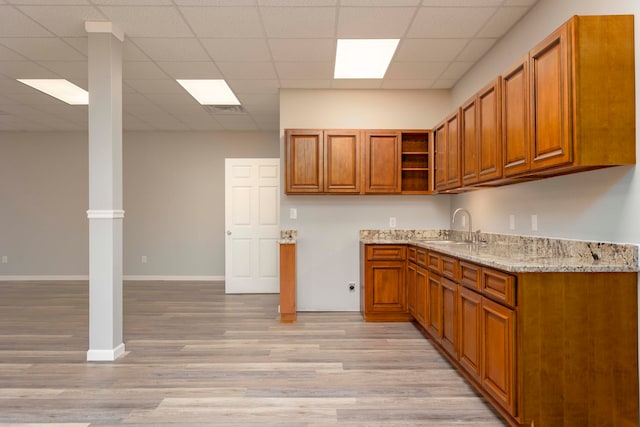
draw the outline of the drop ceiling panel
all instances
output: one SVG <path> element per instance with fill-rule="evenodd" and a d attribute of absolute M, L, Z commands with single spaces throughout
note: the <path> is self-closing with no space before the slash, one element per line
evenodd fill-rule
<path fill-rule="evenodd" d="M 269 48 L 265 39 L 248 39 L 240 38 L 230 39 L 226 38 L 210 39 L 202 39 L 202 43 L 209 54 L 214 61 L 270 61 L 271 58 Z"/>
<path fill-rule="evenodd" d="M 471 8 L 476 7 L 491 7 L 500 6 L 504 0 L 423 0 L 422 6 L 447 7 L 467 7 Z"/>
<path fill-rule="evenodd" d="M 218 68 L 210 61 L 197 62 L 191 61 L 182 61 L 178 62 L 158 62 L 157 65 L 172 78 L 177 79 L 216 79 L 223 78 L 222 74 Z"/>
<path fill-rule="evenodd" d="M 263 23 L 268 37 L 273 38 L 325 38 L 334 37 L 336 29 L 336 8 L 330 7 L 311 7 L 299 8 L 293 7 L 289 8 L 283 7 L 265 7 L 260 9 Z"/>
<path fill-rule="evenodd" d="M 250 38 L 251 37 L 262 37 L 263 33 L 257 8 L 248 7 L 223 7 L 219 8 L 207 7 L 182 7 L 180 10 L 191 27 L 197 36 L 203 38 L 212 38 L 219 37 L 223 38 L 240 37 Z"/>
<path fill-rule="evenodd" d="M 532 0 L 93 0 L 0 0 L 0 108 L 9 107 L 15 112 L 2 115 L 1 129 L 41 130 L 86 128 L 86 114 L 69 108 L 52 98 L 17 82 L 15 78 L 66 78 L 82 87 L 87 87 L 87 36 L 84 30 L 84 20 L 110 20 L 126 33 L 123 49 L 123 94 L 125 129 L 152 130 L 277 129 L 279 125 L 279 88 L 324 89 L 352 89 L 377 88 L 407 90 L 452 87 L 536 1 Z M 402 40 L 384 79 L 366 80 L 332 79 L 337 36 L 374 38 L 397 37 Z M 188 95 L 176 82 L 177 78 L 225 78 L 242 103 L 247 113 L 239 116 L 226 116 L 219 121 Z"/>
<path fill-rule="evenodd" d="M 460 61 L 472 61 L 474 62 L 480 59 L 495 43 L 497 39 L 475 39 L 471 40 L 458 56 L 456 59 Z"/>
<path fill-rule="evenodd" d="M 0 61 L 0 74 L 10 78 L 59 78 L 59 76 L 54 72 L 31 61 Z"/>
<path fill-rule="evenodd" d="M 331 79 L 280 79 L 280 87 L 290 89 L 326 89 L 331 87 Z"/>
<path fill-rule="evenodd" d="M 154 61 L 204 61 L 209 60 L 209 57 L 196 38 L 132 38 L 131 41 L 145 54 Z"/>
<path fill-rule="evenodd" d="M 272 62 L 253 62 L 249 63 L 245 62 L 218 62 L 217 64 L 226 79 L 273 79 L 277 78 Z"/>
<path fill-rule="evenodd" d="M 377 89 L 381 88 L 382 83 L 382 79 L 338 79 L 331 81 L 331 87 L 338 89 Z"/>
<path fill-rule="evenodd" d="M 230 86 L 234 93 L 239 94 L 279 94 L 279 83 L 278 79 L 266 80 L 259 79 L 261 80 L 227 80 L 228 85 Z"/>
<path fill-rule="evenodd" d="M 169 76 L 159 67 L 154 62 L 148 61 L 123 61 L 123 79 L 129 80 L 132 79 L 165 79 Z"/>
<path fill-rule="evenodd" d="M 29 59 L 34 60 L 84 60 L 85 58 L 82 54 L 59 39 L 50 37 L 44 38 L 36 37 L 38 38 L 0 38 L 0 44 L 1 44 L 19 53 Z"/>
<path fill-rule="evenodd" d="M 452 61 L 462 50 L 469 41 L 466 39 L 405 39 L 398 48 L 394 59 L 399 62 L 408 61 L 419 61 L 423 62 L 434 61 Z"/>
<path fill-rule="evenodd" d="M 402 79 L 416 80 L 427 79 L 437 79 L 443 71 L 448 67 L 449 63 L 447 62 L 396 62 L 391 64 L 384 78 L 395 80 Z"/>
<path fill-rule="evenodd" d="M 184 90 L 175 80 L 171 79 L 143 80 L 145 79 L 128 79 L 127 82 L 130 86 L 142 94 L 151 93 L 182 93 Z"/>
<path fill-rule="evenodd" d="M 471 38 L 480 30 L 494 13 L 497 10 L 493 8 L 449 8 L 423 8 L 419 10 L 408 33 L 408 37 L 413 38 Z"/>
<path fill-rule="evenodd" d="M 10 49 L 0 45 L 0 60 L 2 61 L 21 60 L 25 60 L 26 58 L 18 53 L 13 51 Z"/>
<path fill-rule="evenodd" d="M 51 36 L 52 34 L 43 27 L 13 7 L 8 5 L 0 5 L 0 16 L 2 16 L 2 25 L 0 25 L 0 37 L 16 37 L 20 36 L 29 37 L 34 37 Z"/>
<path fill-rule="evenodd" d="M 329 62 L 334 61 L 336 49 L 336 40 L 332 39 L 269 39 L 269 44 L 273 60 L 278 62 L 283 61 L 322 61 Z"/>
<path fill-rule="evenodd" d="M 38 22 L 47 29 L 58 36 L 81 37 L 87 36 L 84 26 L 84 22 L 88 20 L 93 20 L 100 21 L 105 20 L 105 16 L 96 8 L 92 6 L 81 6 L 76 5 L 72 6 L 22 6 L 18 9 Z"/>
<path fill-rule="evenodd" d="M 333 78 L 333 64 L 329 62 L 276 62 L 275 64 L 279 78 L 288 80 L 297 79 L 305 80 L 307 79 L 316 80 Z"/>
<path fill-rule="evenodd" d="M 429 89 L 433 84 L 435 80 L 419 79 L 410 80 L 408 79 L 404 80 L 400 80 L 384 79 L 381 87 L 384 89 Z"/>
<path fill-rule="evenodd" d="M 415 13 L 415 8 L 388 7 L 386 8 L 366 7 L 344 7 L 340 9 L 337 30 L 337 36 L 340 38 L 399 38 L 404 36 Z"/>
<path fill-rule="evenodd" d="M 39 64 L 43 67 L 52 71 L 62 78 L 70 80 L 79 79 L 88 80 L 88 66 L 86 61 L 40 61 Z"/>
<path fill-rule="evenodd" d="M 490 37 L 497 38 L 501 36 L 516 22 L 527 12 L 528 8 L 526 7 L 504 7 L 506 8 L 501 8 L 491 17 L 487 23 L 477 35 L 480 37 Z"/>
<path fill-rule="evenodd" d="M 134 6 L 128 7 L 100 6 L 99 9 L 123 31 L 129 37 L 189 37 L 194 36 L 182 17 L 174 7 L 148 7 Z"/>
<path fill-rule="evenodd" d="M 474 62 L 452 62 L 442 75 L 440 75 L 440 79 L 458 80 L 460 78 L 470 69 Z"/>

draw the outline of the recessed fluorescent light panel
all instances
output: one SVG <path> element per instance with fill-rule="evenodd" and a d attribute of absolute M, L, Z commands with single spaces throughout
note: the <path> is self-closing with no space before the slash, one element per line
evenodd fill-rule
<path fill-rule="evenodd" d="M 20 82 L 36 89 L 71 105 L 88 105 L 89 101 L 89 95 L 87 91 L 64 79 L 16 79 Z"/>
<path fill-rule="evenodd" d="M 198 79 L 178 79 L 177 82 L 192 96 L 202 105 L 240 105 L 240 102 L 225 81 L 221 79 L 208 80 Z"/>
<path fill-rule="evenodd" d="M 334 79 L 379 79 L 383 78 L 399 42 L 399 39 L 338 39 L 337 46 L 336 61 L 334 75 Z"/>

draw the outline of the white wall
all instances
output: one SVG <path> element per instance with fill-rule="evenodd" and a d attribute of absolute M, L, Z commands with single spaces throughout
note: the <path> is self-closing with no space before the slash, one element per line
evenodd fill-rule
<path fill-rule="evenodd" d="M 474 225 L 486 231 L 547 236 L 635 243 L 640 242 L 640 177 L 633 166 L 625 166 L 508 186 L 496 189 L 490 189 L 454 196 L 451 208 L 468 207 L 473 215 Z M 457 106 L 525 54 L 532 47 L 573 15 L 614 14 L 635 14 L 636 27 L 640 24 L 640 8 L 636 0 L 562 0 L 541 0 L 453 89 L 453 107 Z M 516 218 L 516 231 L 508 230 L 508 216 L 513 213 Z M 531 231 L 531 214 L 538 214 L 538 231 Z M 636 58 L 640 58 L 639 32 L 636 28 Z M 636 59 L 636 80 L 640 75 L 639 63 Z M 640 107 L 636 105 L 636 112 L 640 113 Z M 607 141 L 602 141 L 604 151 Z M 636 102 L 640 97 L 636 92 Z"/>
<path fill-rule="evenodd" d="M 224 276 L 224 157 L 279 157 L 278 133 L 238 132 L 126 132 L 123 139 L 124 187 L 124 274 L 160 276 Z M 86 276 L 88 272 L 88 221 L 86 217 L 88 206 L 88 146 L 86 133 L 34 133 L 0 132 L 0 256 L 7 255 L 10 263 L 0 265 L 0 280 L 5 276 Z M 148 263 L 141 264 L 141 255 L 148 256 Z"/>
<path fill-rule="evenodd" d="M 359 282 L 359 229 L 388 229 L 389 217 L 397 216 L 397 229 L 431 228 L 448 228 L 449 196 L 369 196 L 283 195 L 281 199 L 281 228 L 298 228 L 297 269 L 297 308 L 301 311 L 359 311 L 359 291 L 350 294 L 347 282 Z M 280 102 L 281 152 L 283 159 L 284 133 L 285 128 L 430 129 L 438 122 L 450 105 L 449 91 L 313 90 L 281 90 Z M 292 206 L 298 208 L 298 220 L 289 220 L 289 210 Z"/>

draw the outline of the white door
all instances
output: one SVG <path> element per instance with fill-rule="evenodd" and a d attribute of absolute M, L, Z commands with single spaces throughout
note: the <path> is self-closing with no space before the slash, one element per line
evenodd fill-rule
<path fill-rule="evenodd" d="M 279 293 L 278 258 L 278 241 L 280 237 L 279 219 L 280 175 L 280 159 L 225 159 L 225 231 L 226 235 L 225 254 L 225 293 Z"/>

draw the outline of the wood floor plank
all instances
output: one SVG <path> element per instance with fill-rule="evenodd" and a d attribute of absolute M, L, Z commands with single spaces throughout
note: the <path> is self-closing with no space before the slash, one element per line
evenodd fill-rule
<path fill-rule="evenodd" d="M 124 317 L 125 355 L 113 363 L 85 362 L 88 343 L 88 286 L 86 282 L 0 282 L 0 426 L 59 426 L 63 427 L 114 426 L 244 426 L 278 427 L 363 426 L 505 426 L 502 421 L 411 323 L 364 323 L 358 312 L 298 313 L 298 323 L 281 324 L 277 313 L 278 295 L 224 295 L 224 284 L 209 282 L 126 282 L 124 288 Z"/>

